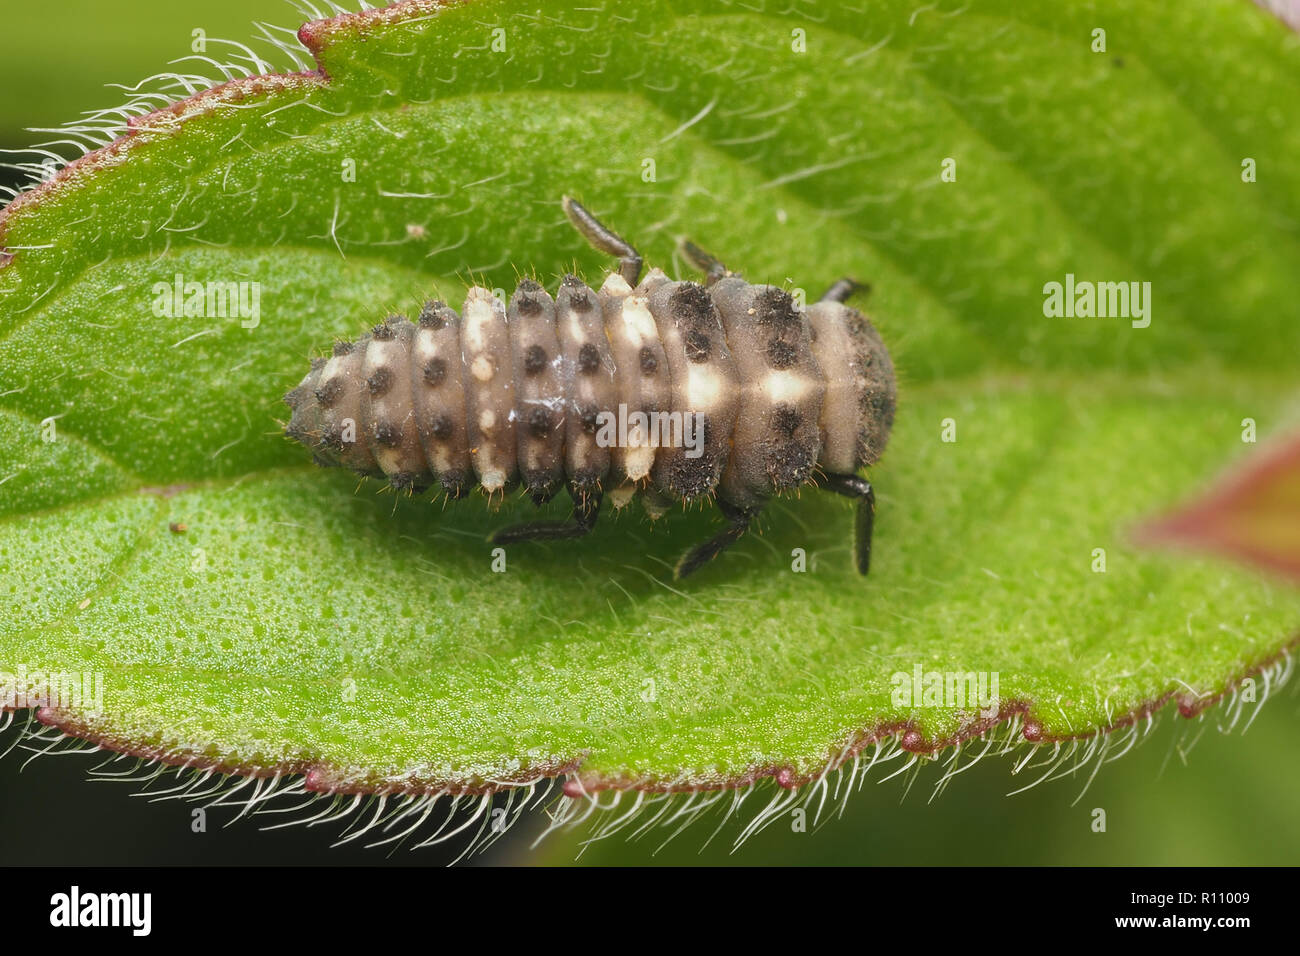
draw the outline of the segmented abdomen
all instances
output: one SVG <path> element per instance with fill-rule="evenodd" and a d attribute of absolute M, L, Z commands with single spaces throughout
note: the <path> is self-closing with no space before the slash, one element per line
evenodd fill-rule
<path fill-rule="evenodd" d="M 329 359 L 315 360 L 305 380 L 285 398 L 294 410 L 287 434 L 315 448 L 318 461 L 388 478 L 394 486 L 421 488 L 437 480 L 455 498 L 477 484 L 492 493 L 520 482 L 539 504 L 567 485 L 578 496 L 602 488 L 618 505 L 640 492 L 652 510 L 713 493 L 743 508 L 810 480 L 820 459 L 850 463 L 859 450 L 857 357 L 834 303 L 799 311 L 786 291 L 729 276 L 708 287 L 671 280 L 655 269 L 634 289 L 613 273 L 596 293 L 574 276 L 565 277 L 553 299 L 538 283 L 524 279 L 505 306 L 486 289 L 470 288 L 461 315 L 440 302 L 426 304 L 416 323 L 396 315 L 353 343 L 338 343 Z M 644 423 L 669 424 L 674 413 L 704 424 L 701 447 L 654 446 L 658 432 Z"/>

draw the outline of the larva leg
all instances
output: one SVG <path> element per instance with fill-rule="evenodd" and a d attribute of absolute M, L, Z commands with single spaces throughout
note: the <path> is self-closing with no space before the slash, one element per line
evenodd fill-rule
<path fill-rule="evenodd" d="M 760 508 L 737 508 L 719 499 L 718 504 L 729 523 L 726 528 L 711 538 L 684 554 L 677 564 L 674 577 L 680 579 L 692 573 L 724 551 L 738 540 L 748 529 L 751 522 L 759 512 Z"/>
<path fill-rule="evenodd" d="M 819 301 L 844 303 L 849 297 L 857 293 L 865 293 L 870 291 L 870 285 L 858 282 L 850 278 L 845 277 L 835 281 L 821 297 Z"/>
<path fill-rule="evenodd" d="M 875 503 L 874 492 L 869 481 L 855 474 L 829 475 L 823 486 L 828 490 L 847 497 L 855 498 L 858 502 L 854 530 L 854 545 L 857 570 L 862 575 L 868 574 L 871 555 Z"/>
<path fill-rule="evenodd" d="M 642 258 L 634 247 L 599 221 L 580 203 L 568 196 L 563 196 L 562 206 L 567 217 L 576 230 L 596 249 L 619 258 L 620 262 L 620 275 L 631 286 L 637 286 L 642 268 Z"/>
<path fill-rule="evenodd" d="M 601 492 L 589 492 L 574 498 L 574 510 L 572 520 L 567 522 L 557 521 L 544 521 L 524 523 L 499 530 L 490 537 L 490 544 L 507 544 L 535 540 L 556 540 L 581 538 L 592 531 L 596 523 L 602 499 Z"/>
<path fill-rule="evenodd" d="M 735 274 L 715 257 L 689 240 L 683 240 L 680 245 L 680 250 L 691 265 L 700 271 L 706 274 L 706 286 L 710 286 L 721 279 Z"/>

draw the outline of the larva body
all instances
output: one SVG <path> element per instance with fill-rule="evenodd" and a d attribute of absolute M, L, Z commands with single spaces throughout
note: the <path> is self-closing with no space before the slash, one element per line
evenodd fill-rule
<path fill-rule="evenodd" d="M 315 360 L 303 382 L 285 397 L 294 412 L 285 433 L 314 449 L 317 461 L 388 479 L 395 488 L 420 490 L 437 482 L 454 499 L 478 485 L 489 495 L 521 486 L 538 505 L 566 487 L 576 504 L 573 523 L 533 523 L 499 533 L 497 540 L 577 537 L 589 530 L 604 497 L 619 509 L 638 496 L 653 517 L 677 503 L 713 496 L 731 523 L 729 529 L 684 557 L 678 574 L 687 574 L 738 538 L 767 499 L 815 480 L 864 500 L 859 517 L 859 568 L 865 572 L 870 532 L 870 486 L 854 472 L 878 460 L 895 415 L 896 387 L 889 353 L 867 318 L 832 295 L 801 310 L 780 287 L 747 283 L 695 249 L 711 272 L 708 285 L 672 280 L 657 268 L 638 281 L 640 257 L 575 203 L 565 201 L 571 219 L 598 247 L 636 258 L 593 290 L 575 276 L 565 276 L 554 297 L 535 281 L 523 280 L 504 304 L 485 288 L 470 288 L 459 313 L 439 301 L 425 304 L 416 322 L 394 315 L 355 342 L 337 344 L 330 358 Z"/>

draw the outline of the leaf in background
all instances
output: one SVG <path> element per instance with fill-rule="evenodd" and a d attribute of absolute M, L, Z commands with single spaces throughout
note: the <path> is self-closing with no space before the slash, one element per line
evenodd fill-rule
<path fill-rule="evenodd" d="M 1174 543 L 1225 553 L 1293 578 L 1300 578 L 1300 436 L 1292 435 L 1250 456 L 1196 500 L 1159 519 L 1148 522 L 1140 528 L 1140 538 L 1147 543 Z"/>
<path fill-rule="evenodd" d="M 301 33 L 321 70 L 236 81 L 134 122 L 129 136 L 11 204 L 0 220 L 0 421 L 0 663 L 104 675 L 104 709 L 52 708 L 44 718 L 120 750 L 251 773 L 309 772 L 308 787 L 439 791 L 571 773 L 574 786 L 709 787 L 774 775 L 787 785 L 811 779 L 880 738 L 926 753 L 988 728 L 971 707 L 898 703 L 894 674 L 998 673 L 999 715 L 1036 741 L 1090 736 L 1147 714 L 1174 696 L 1191 711 L 1283 654 L 1300 620 L 1300 596 L 1236 569 L 1134 550 L 1122 529 L 1197 485 L 1205 463 L 1230 457 L 1242 416 L 1277 422 L 1294 396 L 1300 292 L 1300 131 L 1287 118 L 1300 93 L 1296 41 L 1264 14 L 1228 0 L 1086 12 L 1044 2 L 805 8 L 684 2 L 602 6 L 484 1 L 440 8 L 422 2 L 308 25 Z M 530 269 L 549 283 L 576 260 L 591 278 L 610 266 L 569 230 L 557 203 L 571 191 L 670 270 L 676 237 L 685 232 L 751 278 L 818 290 L 843 274 L 872 281 L 870 309 L 902 372 L 900 418 L 884 462 L 871 474 L 879 497 L 875 563 L 866 582 L 849 567 L 850 509 L 814 490 L 769 508 L 757 533 L 682 588 L 670 584 L 670 561 L 716 524 L 708 513 L 608 520 L 584 543 L 510 548 L 506 574 L 491 573 L 486 534 L 526 512 L 514 500 L 493 514 L 476 501 L 445 510 L 311 467 L 275 423 L 311 355 L 430 295 L 457 301 L 469 274 L 505 288 Z M 1065 277 L 1153 283 L 1153 322 L 1045 317 L 1042 287 Z M 258 283 L 260 319 L 158 316 L 154 287 L 184 280 Z M 1090 49 L 1099 19 L 1109 32 L 1108 53 Z M 808 573 L 791 571 L 793 550 L 809 554 Z"/>
<path fill-rule="evenodd" d="M 274 0 L 224 0 L 220 3 L 179 4 L 158 0 L 134 0 L 128 22 L 120 5 L 94 0 L 61 0 L 56 4 L 6 4 L 5 21 L 6 36 L 22 40 L 8 43 L 0 63 L 0 147 L 20 147 L 32 143 L 30 127 L 47 128 L 56 120 L 78 115 L 91 107 L 120 107 L 123 95 L 120 87 L 105 89 L 107 84 L 132 84 L 170 58 L 196 55 L 196 47 L 220 60 L 232 52 L 219 37 L 247 33 L 249 21 L 271 14 L 273 19 L 280 19 L 287 6 Z M 178 65 L 183 69 L 194 70 L 194 59 Z M 202 30 L 203 42 L 194 33 Z M 198 68 L 212 69 L 210 62 Z"/>

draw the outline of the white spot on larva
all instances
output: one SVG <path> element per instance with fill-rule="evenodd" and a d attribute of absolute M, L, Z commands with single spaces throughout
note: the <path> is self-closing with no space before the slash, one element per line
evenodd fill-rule
<path fill-rule="evenodd" d="M 400 449 L 376 448 L 374 454 L 376 461 L 386 474 L 393 474 L 401 471 L 401 466 L 403 462 L 403 455 Z"/>
<path fill-rule="evenodd" d="M 505 475 L 504 471 L 498 468 L 488 468 L 482 471 L 481 482 L 484 489 L 490 492 L 501 490 L 504 486 L 505 482 Z"/>
<path fill-rule="evenodd" d="M 723 379 L 711 366 L 692 364 L 688 374 L 687 399 L 689 408 L 695 411 L 706 411 L 718 405 L 723 397 Z"/>
<path fill-rule="evenodd" d="M 339 356 L 331 356 L 327 360 L 325 365 L 322 370 L 320 380 L 322 385 L 341 373 L 341 368 L 345 357 Z"/>
<path fill-rule="evenodd" d="M 621 275 L 617 273 L 611 273 L 607 277 L 601 287 L 601 291 L 609 295 L 621 297 L 629 295 L 632 291 L 631 287 Z"/>
<path fill-rule="evenodd" d="M 656 284 L 661 280 L 667 280 L 667 274 L 659 267 L 653 267 L 645 274 L 637 288 L 645 288 L 652 284 Z"/>
<path fill-rule="evenodd" d="M 494 374 L 493 365 L 486 355 L 481 355 L 474 359 L 471 368 L 473 376 L 480 382 L 488 382 L 493 378 Z"/>
<path fill-rule="evenodd" d="M 479 427 L 485 432 L 489 431 L 496 425 L 496 417 L 494 413 L 491 409 L 484 409 L 479 416 Z"/>
<path fill-rule="evenodd" d="M 586 341 L 586 332 L 583 324 L 576 313 L 571 313 L 569 323 L 569 336 L 580 344 Z"/>
<path fill-rule="evenodd" d="M 622 312 L 626 335 L 639 347 L 658 340 L 657 326 L 648 308 L 648 297 L 635 295 L 628 297 L 624 303 Z"/>
<path fill-rule="evenodd" d="M 628 485 L 624 485 L 613 489 L 609 492 L 609 500 L 614 510 L 620 510 L 625 507 L 632 501 L 635 496 L 635 487 Z"/>
<path fill-rule="evenodd" d="M 472 353 L 483 351 L 486 342 L 487 326 L 494 321 L 499 304 L 490 291 L 480 287 L 473 287 L 467 293 L 464 306 L 464 324 L 463 331 L 466 350 Z"/>
<path fill-rule="evenodd" d="M 786 371 L 772 371 L 765 376 L 762 387 L 769 400 L 774 403 L 788 402 L 797 403 L 806 395 L 811 385 L 809 381 L 801 375 Z"/>
<path fill-rule="evenodd" d="M 414 355 L 417 365 L 422 368 L 427 362 L 436 355 L 434 333 L 432 329 L 422 328 L 417 330 L 414 341 Z"/>
<path fill-rule="evenodd" d="M 648 477 L 655 460 L 655 449 L 648 446 L 630 448 L 627 452 L 625 462 L 625 468 L 629 479 L 633 481 L 642 481 Z"/>

